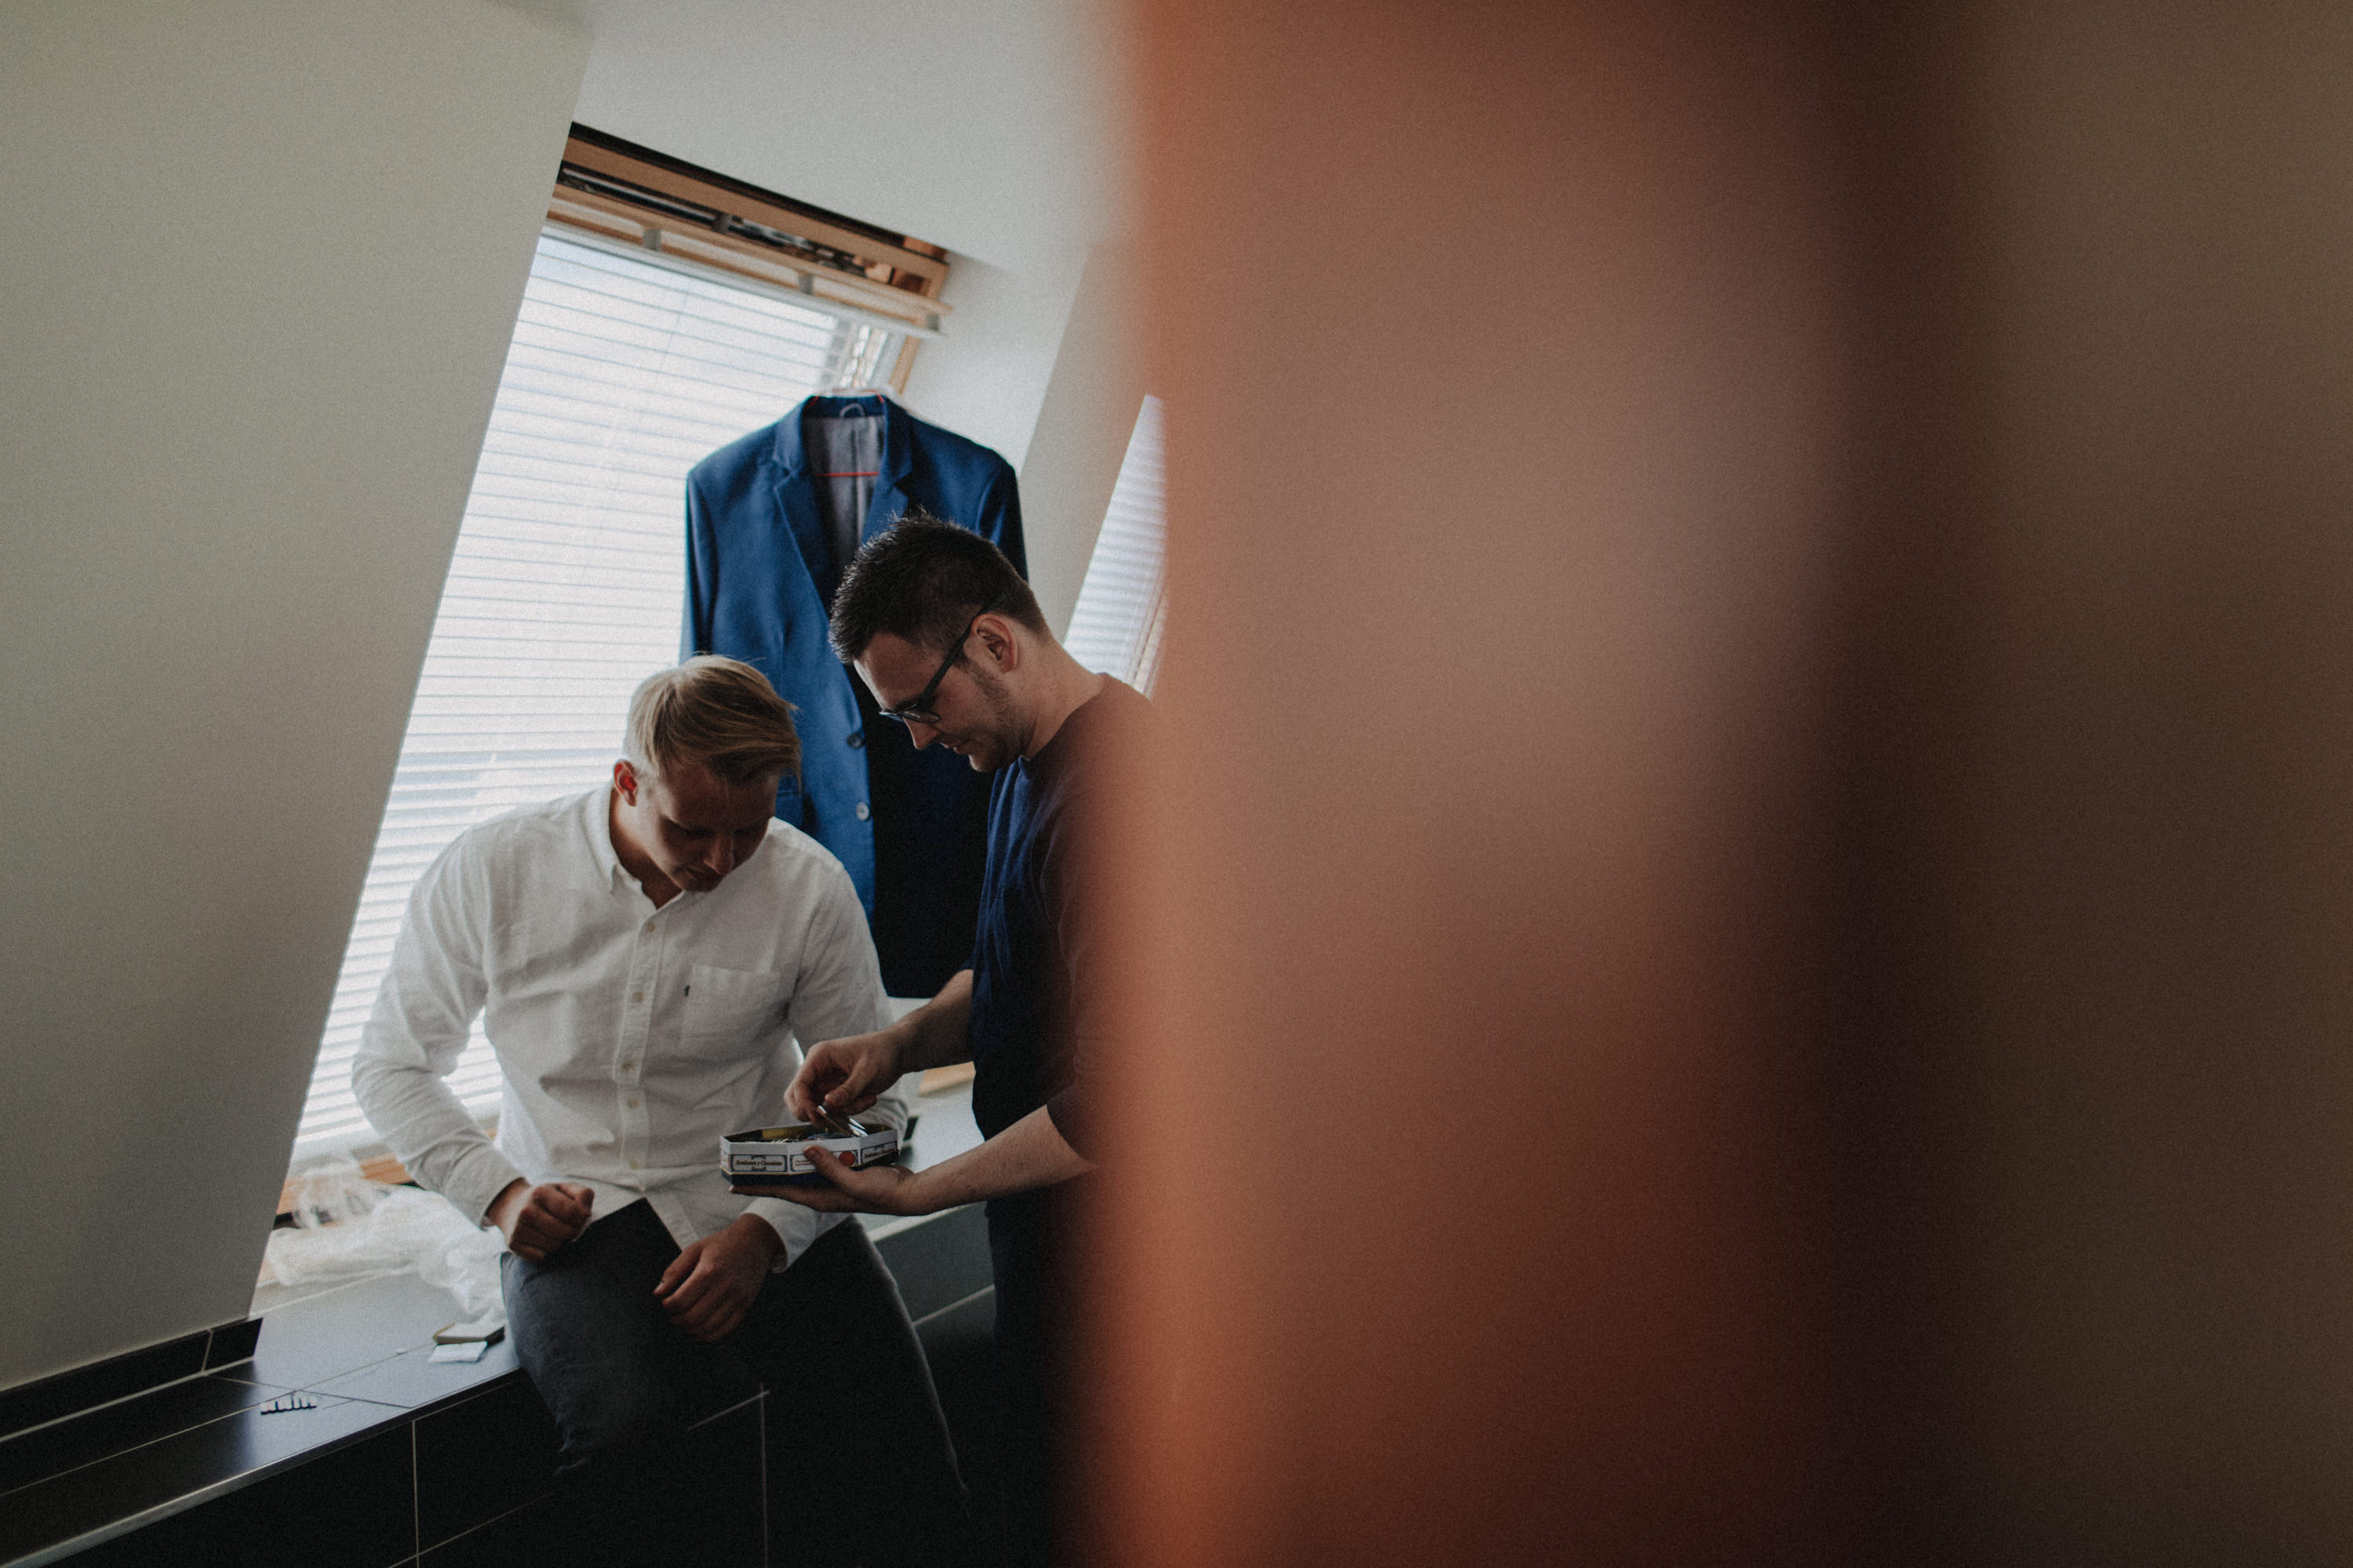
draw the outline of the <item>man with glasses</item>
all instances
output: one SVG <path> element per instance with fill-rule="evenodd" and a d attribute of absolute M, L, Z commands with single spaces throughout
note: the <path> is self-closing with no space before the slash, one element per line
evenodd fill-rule
<path fill-rule="evenodd" d="M 1082 668 L 1052 637 L 1030 591 L 1003 555 L 976 534 L 915 516 L 868 542 L 843 577 L 830 616 L 833 645 L 918 748 L 939 744 L 993 773 L 987 868 L 972 966 L 954 976 L 933 1001 L 884 1030 L 817 1044 L 786 1092 L 797 1115 L 855 1113 L 906 1071 L 971 1059 L 976 1066 L 973 1107 L 985 1143 L 926 1171 L 824 1169 L 834 1186 L 775 1191 L 819 1210 L 919 1214 L 986 1200 L 997 1291 L 999 1559 L 1026 1564 L 1056 1559 L 1055 1437 L 1069 1429 L 1068 1359 L 1074 1226 L 1094 1147 L 1092 1070 L 1110 1035 L 1104 995 L 1120 937 L 1104 909 L 1105 840 L 1128 805 L 1151 721 L 1150 705 L 1128 686 Z"/>

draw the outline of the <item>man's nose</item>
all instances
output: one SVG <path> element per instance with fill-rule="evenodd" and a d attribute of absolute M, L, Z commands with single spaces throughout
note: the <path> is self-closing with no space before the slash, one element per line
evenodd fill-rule
<path fill-rule="evenodd" d="M 936 727 L 911 719 L 906 721 L 906 727 L 914 748 L 920 751 L 930 744 L 938 737 L 939 731 Z"/>
<path fill-rule="evenodd" d="M 712 871 L 722 875 L 731 871 L 736 858 L 734 842 L 732 835 L 723 833 L 715 836 L 705 863 Z"/>

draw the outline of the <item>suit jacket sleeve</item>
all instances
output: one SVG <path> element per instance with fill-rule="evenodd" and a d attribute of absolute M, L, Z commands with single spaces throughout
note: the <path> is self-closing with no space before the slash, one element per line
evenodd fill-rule
<path fill-rule="evenodd" d="M 977 512 L 971 524 L 973 531 L 987 538 L 1003 552 L 1025 581 L 1029 578 L 1017 479 L 1011 468 L 1000 462 L 984 491 Z"/>

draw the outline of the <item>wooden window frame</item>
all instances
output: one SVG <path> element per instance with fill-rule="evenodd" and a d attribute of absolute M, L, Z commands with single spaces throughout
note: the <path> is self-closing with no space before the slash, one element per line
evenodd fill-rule
<path fill-rule="evenodd" d="M 576 124 L 573 125 L 547 213 L 548 222 L 854 310 L 905 334 L 884 381 L 902 393 L 921 338 L 938 335 L 952 308 L 939 298 L 950 270 L 945 248 L 818 208 Z"/>

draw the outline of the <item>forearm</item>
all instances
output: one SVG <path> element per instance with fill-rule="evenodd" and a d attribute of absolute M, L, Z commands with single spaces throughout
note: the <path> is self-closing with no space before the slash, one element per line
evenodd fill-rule
<path fill-rule="evenodd" d="M 462 836 L 427 870 L 413 890 L 392 955 L 353 1059 L 352 1079 L 355 1099 L 365 1116 L 418 1184 L 447 1197 L 476 1223 L 522 1173 L 492 1144 L 447 1082 L 488 995 L 480 932 L 490 903 L 485 872 L 470 856 L 470 836 Z"/>
<path fill-rule="evenodd" d="M 417 1184 L 446 1196 L 470 1219 L 487 1224 L 489 1207 L 522 1174 L 483 1131 L 445 1080 L 427 1068 L 392 1062 L 364 1052 L 353 1066 L 353 1085 L 361 1110 Z"/>
<path fill-rule="evenodd" d="M 901 1072 L 911 1072 L 964 1061 L 970 1058 L 969 1026 L 973 977 L 968 968 L 952 976 L 934 999 L 892 1026 L 891 1033 L 897 1037 Z"/>
<path fill-rule="evenodd" d="M 730 1226 L 730 1230 L 740 1234 L 746 1247 L 756 1254 L 764 1263 L 769 1263 L 780 1253 L 796 1256 L 808 1245 L 805 1239 L 797 1247 L 784 1237 L 778 1226 L 765 1213 L 756 1212 L 763 1205 L 756 1203 Z M 797 1211 L 803 1218 L 807 1218 L 807 1210 Z"/>
<path fill-rule="evenodd" d="M 1095 1168 L 1062 1138 L 1046 1108 L 1040 1107 L 981 1145 L 912 1176 L 907 1213 L 928 1213 L 1056 1184 L 1089 1172 Z"/>

